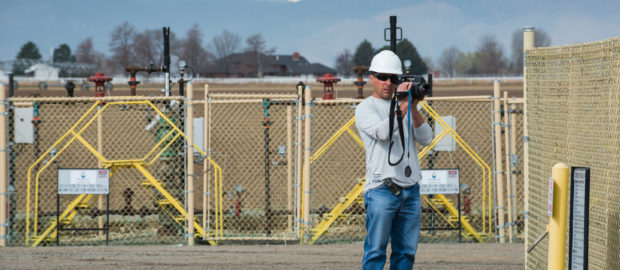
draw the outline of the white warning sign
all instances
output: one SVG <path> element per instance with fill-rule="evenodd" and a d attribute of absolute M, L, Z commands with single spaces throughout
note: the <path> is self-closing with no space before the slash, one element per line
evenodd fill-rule
<path fill-rule="evenodd" d="M 58 194 L 109 194 L 109 169 L 58 169 Z"/>

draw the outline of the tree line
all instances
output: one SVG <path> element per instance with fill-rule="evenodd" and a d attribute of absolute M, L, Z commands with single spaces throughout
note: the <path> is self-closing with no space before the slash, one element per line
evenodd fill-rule
<path fill-rule="evenodd" d="M 412 61 L 411 70 L 412 74 L 423 74 L 434 71 L 440 72 L 444 77 L 498 75 L 521 75 L 523 70 L 523 32 L 520 28 L 513 32 L 511 46 L 510 55 L 506 54 L 502 45 L 493 34 L 485 34 L 480 37 L 475 51 L 464 52 L 455 45 L 450 45 L 443 50 L 436 62 L 429 57 L 421 57 L 412 42 L 406 39 L 397 43 L 396 53 L 402 61 L 407 60 Z M 373 48 L 370 42 L 363 40 L 356 48 L 353 54 L 347 48 L 336 56 L 336 71 L 345 76 L 353 75 L 352 67 L 358 65 L 369 66 L 373 56 L 381 50 L 389 49 L 389 45 L 377 49 Z M 549 36 L 544 30 L 536 29 L 534 47 L 548 46 L 552 43 Z"/>
<path fill-rule="evenodd" d="M 123 22 L 110 32 L 108 45 L 110 52 L 109 56 L 95 49 L 93 44 L 93 40 L 90 36 L 79 43 L 74 54 L 68 44 L 62 44 L 54 50 L 52 59 L 54 63 L 72 63 L 91 64 L 99 71 L 109 74 L 120 74 L 125 72 L 125 67 L 131 65 L 141 66 L 150 64 L 159 65 L 163 62 L 163 38 L 162 29 L 147 29 L 140 31 L 127 22 Z M 269 54 L 274 52 L 276 48 L 268 48 L 264 39 L 260 33 L 253 34 L 245 39 L 245 47 L 243 47 L 241 36 L 226 30 L 215 36 L 208 43 L 203 40 L 204 35 L 199 28 L 198 24 L 194 24 L 186 33 L 185 38 L 178 38 L 174 32 L 170 30 L 170 53 L 173 65 L 182 59 L 198 74 L 203 73 L 208 66 L 218 59 L 224 58 L 232 54 L 242 52 L 255 52 Z M 35 43 L 28 41 L 21 48 L 16 57 L 17 60 L 27 60 L 40 61 L 42 57 Z M 17 75 L 23 75 L 26 68 L 23 61 L 16 61 L 13 67 L 13 73 Z M 90 74 L 73 74 L 86 76 Z"/>
<path fill-rule="evenodd" d="M 513 31 L 510 55 L 506 54 L 502 45 L 493 34 L 485 34 L 480 37 L 475 51 L 462 51 L 455 44 L 444 48 L 438 59 L 434 61 L 429 57 L 422 57 L 412 42 L 406 39 L 397 42 L 396 53 L 402 60 L 410 60 L 412 74 L 424 74 L 430 72 L 439 72 L 445 77 L 487 75 L 522 75 L 523 63 L 523 36 L 521 28 Z M 88 37 L 79 43 L 74 54 L 68 44 L 62 44 L 54 49 L 52 58 L 54 63 L 75 63 L 90 64 L 100 71 L 110 74 L 124 73 L 125 67 L 131 65 L 147 65 L 151 63 L 158 65 L 163 62 L 163 37 L 161 29 L 147 29 L 140 31 L 126 21 L 110 31 L 108 46 L 111 54 L 109 56 L 95 49 L 92 38 Z M 275 53 L 275 47 L 268 48 L 262 34 L 256 33 L 246 38 L 244 48 L 241 36 L 226 30 L 215 36 L 208 42 L 203 41 L 204 35 L 195 23 L 186 33 L 184 38 L 177 38 L 174 32 L 170 31 L 170 53 L 174 63 L 179 60 L 184 60 L 199 75 L 205 72 L 207 67 L 217 60 L 243 51 L 270 54 Z M 353 67 L 357 65 L 369 66 L 372 58 L 376 53 L 389 47 L 374 48 L 368 40 L 364 39 L 355 49 L 353 53 L 349 49 L 345 49 L 336 56 L 335 68 L 341 76 L 353 76 Z M 16 59 L 40 61 L 42 57 L 36 45 L 30 41 L 21 47 Z M 537 29 L 535 37 L 534 46 L 548 46 L 552 43 L 549 35 L 543 30 Z M 16 61 L 13 67 L 13 74 L 23 75 L 26 68 L 25 62 Z M 90 74 L 72 74 L 77 76 Z"/>

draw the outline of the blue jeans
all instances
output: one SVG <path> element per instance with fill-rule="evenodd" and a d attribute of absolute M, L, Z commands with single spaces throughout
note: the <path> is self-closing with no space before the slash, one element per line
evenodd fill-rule
<path fill-rule="evenodd" d="M 390 269 L 413 269 L 414 261 L 420 233 L 421 217 L 420 194 L 419 183 L 411 187 L 403 189 L 402 193 L 397 197 L 384 185 L 366 192 L 364 196 L 366 212 L 366 224 L 367 234 L 364 245 L 364 251 L 362 263 L 362 269 L 383 269 L 386 258 L 386 250 L 389 238 L 391 238 L 391 245 L 392 251 L 390 259 Z"/>

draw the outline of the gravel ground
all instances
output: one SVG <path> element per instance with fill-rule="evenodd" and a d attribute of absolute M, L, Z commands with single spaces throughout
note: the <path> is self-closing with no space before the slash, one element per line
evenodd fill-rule
<path fill-rule="evenodd" d="M 106 246 L 84 247 L 39 247 L 35 248 L 15 247 L 0 248 L 0 269 L 175 269 L 360 269 L 363 243 L 343 245 L 316 245 L 312 246 L 290 245 L 266 245 L 186 246 Z M 419 244 L 415 269 L 524 269 L 524 248 L 522 244 Z"/>

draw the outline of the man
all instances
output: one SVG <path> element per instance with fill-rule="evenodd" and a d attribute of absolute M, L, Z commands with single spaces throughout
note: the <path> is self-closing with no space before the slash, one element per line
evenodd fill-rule
<path fill-rule="evenodd" d="M 420 165 L 417 156 L 416 141 L 423 145 L 428 145 L 432 140 L 432 130 L 416 107 L 419 100 L 412 100 L 412 104 L 408 104 L 408 98 L 398 101 L 403 121 L 399 123 L 404 129 L 403 133 L 405 149 L 403 149 L 396 119 L 394 119 L 393 129 L 390 131 L 390 117 L 394 117 L 395 112 L 390 110 L 391 101 L 394 91 L 407 91 L 411 86 L 411 82 L 405 82 L 399 85 L 398 75 L 402 75 L 402 64 L 397 55 L 390 51 L 384 50 L 374 56 L 371 62 L 369 83 L 373 86 L 373 94 L 358 105 L 355 112 L 356 124 L 366 149 L 366 180 L 364 191 L 367 235 L 365 239 L 362 269 L 382 269 L 385 263 L 388 240 L 391 239 L 390 269 L 412 269 L 414 262 L 420 231 L 421 215 L 419 183 L 421 179 Z M 407 115 L 409 106 L 411 106 L 411 114 Z M 401 162 L 397 162 L 402 155 L 404 155 Z"/>

